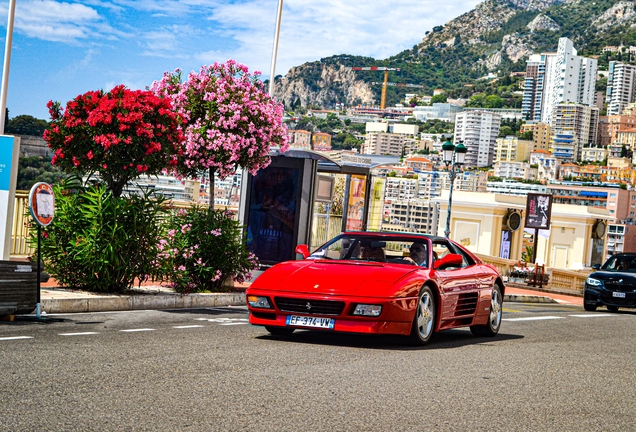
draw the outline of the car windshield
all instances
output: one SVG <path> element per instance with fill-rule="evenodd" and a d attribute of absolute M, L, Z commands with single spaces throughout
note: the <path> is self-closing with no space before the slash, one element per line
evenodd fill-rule
<path fill-rule="evenodd" d="M 308 259 L 356 260 L 363 261 L 388 262 L 402 264 L 416 265 L 428 267 L 429 251 L 429 242 L 427 238 L 399 237 L 342 235 L 332 240 L 311 254 Z"/>
<path fill-rule="evenodd" d="M 633 256 L 629 255 L 616 255 L 609 258 L 607 262 L 603 265 L 602 269 L 605 270 L 626 272 L 636 272 L 636 255 Z"/>

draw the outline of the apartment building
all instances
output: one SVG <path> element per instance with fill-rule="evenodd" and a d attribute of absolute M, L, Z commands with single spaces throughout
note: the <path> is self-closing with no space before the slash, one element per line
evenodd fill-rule
<path fill-rule="evenodd" d="M 636 128 L 636 116 L 620 115 L 600 116 L 598 123 L 598 130 L 596 143 L 602 146 L 608 146 L 617 140 L 619 132 L 631 129 Z"/>
<path fill-rule="evenodd" d="M 551 135 L 551 130 L 549 124 L 542 123 L 538 123 L 526 123 L 521 126 L 520 132 L 523 133 L 530 131 L 534 132 L 533 133 L 533 150 L 541 150 L 548 151 L 550 147 Z"/>
<path fill-rule="evenodd" d="M 508 137 L 498 138 L 496 140 L 494 151 L 494 162 L 517 162 L 528 161 L 530 153 L 533 149 L 534 145 L 533 141 L 521 140 L 515 136 L 506 136 Z"/>
<path fill-rule="evenodd" d="M 292 139 L 288 142 L 290 143 L 290 148 L 300 149 L 305 150 L 311 150 L 311 132 L 306 130 L 299 129 L 295 130 L 288 131 L 288 136 Z"/>
<path fill-rule="evenodd" d="M 612 116 L 621 114 L 628 104 L 636 101 L 636 66 L 616 61 L 609 61 L 608 76 L 606 93 L 607 109 L 607 115 Z"/>
<path fill-rule="evenodd" d="M 580 157 L 583 146 L 595 141 L 597 134 L 598 108 L 594 106 L 588 106 L 580 104 L 566 103 L 562 103 L 554 106 L 553 121 L 551 128 L 552 136 L 551 145 L 551 149 L 556 156 L 565 160 L 578 161 Z"/>
<path fill-rule="evenodd" d="M 497 137 L 500 131 L 501 119 L 501 115 L 491 112 L 479 110 L 462 112 L 457 114 L 454 131 L 455 143 L 462 142 L 468 149 L 465 159 L 465 167 L 486 167 L 492 165 L 494 158 L 494 149 Z"/>
<path fill-rule="evenodd" d="M 580 160 L 590 162 L 603 162 L 609 155 L 609 151 L 607 148 L 600 146 L 594 146 L 590 147 L 583 147 L 582 150 Z"/>
<path fill-rule="evenodd" d="M 364 142 L 361 147 L 361 154 L 401 156 L 404 148 L 404 137 L 402 134 L 398 134 L 385 132 L 367 132 Z"/>
<path fill-rule="evenodd" d="M 558 177 L 558 169 L 561 162 L 551 153 L 544 150 L 537 150 L 530 153 L 530 164 L 537 167 L 537 175 L 536 179 L 545 184 L 551 181 L 555 181 Z"/>
<path fill-rule="evenodd" d="M 312 135 L 313 151 L 319 151 L 326 152 L 331 151 L 331 144 L 332 138 L 331 134 L 321 132 L 317 132 Z"/>
<path fill-rule="evenodd" d="M 494 177 L 511 178 L 529 180 L 535 180 L 537 177 L 537 169 L 532 167 L 528 162 L 518 161 L 501 161 L 496 163 L 493 165 Z"/>

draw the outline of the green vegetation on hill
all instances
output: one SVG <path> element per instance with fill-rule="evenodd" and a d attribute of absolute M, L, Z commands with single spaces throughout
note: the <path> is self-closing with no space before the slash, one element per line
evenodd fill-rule
<path fill-rule="evenodd" d="M 480 25 L 470 20 L 471 15 L 467 14 L 442 26 L 435 27 L 421 43 L 384 60 L 348 55 L 337 55 L 313 62 L 308 70 L 297 77 L 302 80 L 314 91 L 321 90 L 321 73 L 323 65 L 366 66 L 387 66 L 401 69 L 389 73 L 389 82 L 423 85 L 422 89 L 392 86 L 387 87 L 387 106 L 404 103 L 405 93 L 432 95 L 434 89 L 439 88 L 446 90 L 449 98 L 461 98 L 471 99 L 470 106 L 495 106 L 521 108 L 521 97 L 512 93 L 521 89 L 517 83 L 500 83 L 511 72 L 525 71 L 527 56 L 514 62 L 508 57 L 503 46 L 504 37 L 510 35 L 524 43 L 534 53 L 555 51 L 560 37 L 569 37 L 580 55 L 598 57 L 600 69 L 605 69 L 609 60 L 632 61 L 632 57 L 629 53 L 602 54 L 603 46 L 636 45 L 636 29 L 633 18 L 623 23 L 619 22 L 620 14 L 613 14 L 610 21 L 599 20 L 601 16 L 619 1 L 615 0 L 564 2 L 539 11 L 519 8 L 505 0 L 487 0 L 480 13 L 489 13 L 493 16 L 507 16 L 508 20 L 502 20 L 499 28 L 468 36 L 466 31 Z M 526 26 L 539 15 L 545 15 L 561 27 L 557 30 L 540 30 L 533 32 Z M 377 72 L 355 72 L 358 79 L 369 83 L 381 81 L 381 75 Z M 489 72 L 494 72 L 501 80 L 496 83 L 488 83 L 478 79 Z M 485 62 L 498 52 L 502 62 L 487 69 Z M 372 87 L 378 101 L 380 99 L 381 89 L 380 85 Z M 336 93 L 333 97 L 333 103 L 344 98 Z M 488 98 L 493 95 L 503 100 Z M 330 107 L 328 100 L 325 107 Z"/>

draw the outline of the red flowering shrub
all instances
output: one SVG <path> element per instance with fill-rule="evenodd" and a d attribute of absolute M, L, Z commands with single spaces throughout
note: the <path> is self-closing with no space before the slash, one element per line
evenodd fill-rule
<path fill-rule="evenodd" d="M 176 165 L 182 146 L 183 138 L 178 118 L 173 110 L 170 98 L 159 97 L 150 91 L 131 90 L 122 85 L 118 85 L 108 92 L 101 91 L 90 91 L 66 103 L 66 109 L 62 111 L 60 103 L 51 101 L 47 104 L 52 120 L 43 137 L 54 152 L 52 164 L 60 166 L 65 171 L 85 175 L 97 173 L 116 197 L 120 196 L 125 183 L 143 174 L 157 174 L 168 167 Z"/>

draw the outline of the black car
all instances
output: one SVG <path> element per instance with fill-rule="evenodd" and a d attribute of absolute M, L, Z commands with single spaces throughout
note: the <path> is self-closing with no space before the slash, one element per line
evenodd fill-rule
<path fill-rule="evenodd" d="M 584 295 L 584 309 L 588 311 L 594 311 L 600 306 L 604 306 L 610 311 L 615 312 L 621 307 L 636 308 L 636 253 L 623 253 L 613 255 L 599 268 L 586 279 Z"/>

